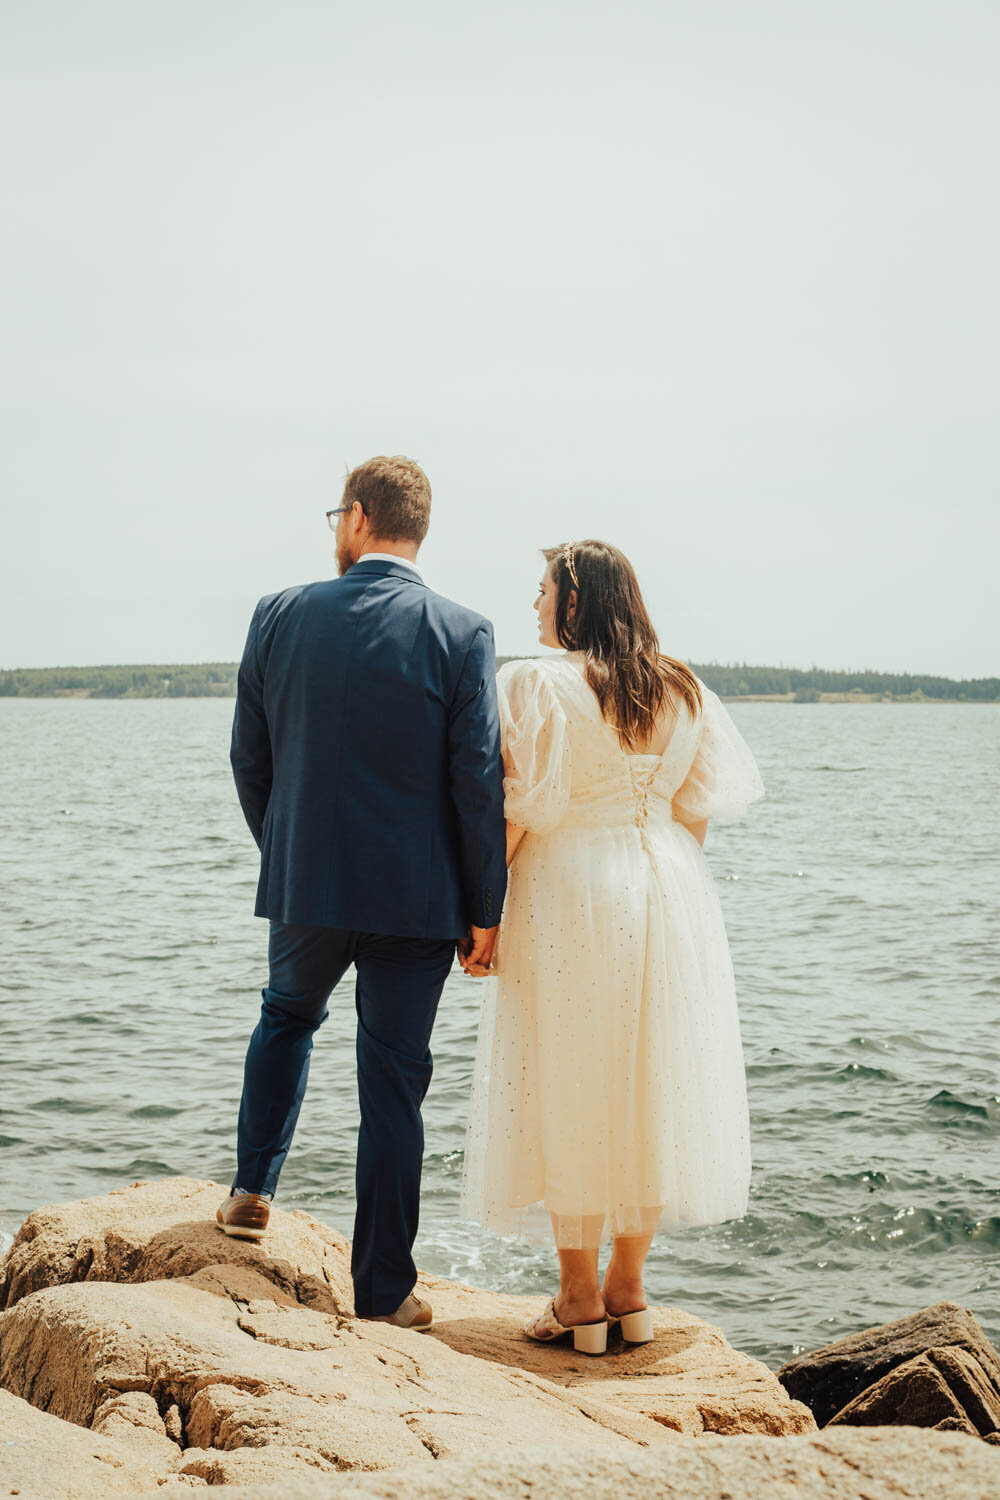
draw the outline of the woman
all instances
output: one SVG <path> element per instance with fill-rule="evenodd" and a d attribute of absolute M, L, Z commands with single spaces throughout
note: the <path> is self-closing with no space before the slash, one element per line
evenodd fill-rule
<path fill-rule="evenodd" d="M 484 996 L 467 1140 L 463 1204 L 465 1215 L 501 1233 L 527 1235 L 550 1222 L 560 1261 L 560 1291 L 524 1332 L 539 1342 L 571 1334 L 577 1350 L 604 1352 L 609 1319 L 634 1343 L 653 1337 L 641 1274 L 654 1231 L 716 1223 L 745 1213 L 750 1173 L 747 1097 L 733 975 L 720 906 L 702 851 L 709 818 L 738 816 L 764 791 L 753 757 L 718 699 L 684 665 L 661 653 L 632 568 L 621 551 L 597 540 L 545 551 L 547 565 L 536 603 L 541 645 L 564 648 L 560 656 L 511 662 L 499 672 L 510 882 L 493 968 Z M 598 1278 L 598 1248 L 610 1233 L 614 1245 L 602 1284 Z"/>

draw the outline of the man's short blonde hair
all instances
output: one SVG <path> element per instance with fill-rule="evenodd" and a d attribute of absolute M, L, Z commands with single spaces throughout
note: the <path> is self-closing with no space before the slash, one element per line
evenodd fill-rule
<path fill-rule="evenodd" d="M 389 540 L 422 542 L 429 527 L 431 499 L 431 488 L 426 475 L 417 463 L 402 456 L 377 456 L 354 468 L 347 476 L 343 497 L 346 504 L 359 502 L 371 522 L 373 536 Z"/>

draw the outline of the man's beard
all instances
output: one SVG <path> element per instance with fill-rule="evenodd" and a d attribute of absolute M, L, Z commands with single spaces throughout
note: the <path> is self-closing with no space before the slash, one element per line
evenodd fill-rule
<path fill-rule="evenodd" d="M 339 576 L 343 577 L 353 564 L 355 560 L 346 549 L 338 545 L 336 548 L 336 558 Z"/>

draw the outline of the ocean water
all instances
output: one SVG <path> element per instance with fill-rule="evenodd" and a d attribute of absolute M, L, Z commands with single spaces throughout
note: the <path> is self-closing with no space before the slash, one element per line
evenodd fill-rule
<path fill-rule="evenodd" d="M 755 1168 L 749 1214 L 740 1221 L 657 1240 L 647 1267 L 651 1299 L 683 1306 L 720 1326 L 733 1343 L 775 1366 L 795 1352 L 948 1297 L 973 1308 L 996 1343 L 1000 1335 L 1000 705 L 734 705 L 731 712 L 756 753 L 769 793 L 744 822 L 711 830 L 706 851 L 720 888 L 737 974 L 751 1102 Z M 0 1235 L 10 1235 L 31 1208 L 170 1173 L 230 1180 L 243 1057 L 265 979 L 266 925 L 252 917 L 257 854 L 237 806 L 228 765 L 229 701 L 0 700 Z M 418 1263 L 429 1270 L 502 1290 L 548 1295 L 555 1287 L 553 1255 L 495 1239 L 456 1219 L 466 1101 L 477 1023 L 478 987 L 456 969 L 443 996 L 434 1042 L 435 1078 L 425 1107 L 426 1157 Z M 337 990 L 314 1051 L 310 1088 L 279 1192 L 281 1206 L 303 1208 L 350 1234 L 356 1125 L 351 979 Z"/>

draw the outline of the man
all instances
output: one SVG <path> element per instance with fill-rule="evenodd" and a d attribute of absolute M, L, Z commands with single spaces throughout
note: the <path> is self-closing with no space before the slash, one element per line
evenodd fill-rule
<path fill-rule="evenodd" d="M 431 488 L 417 463 L 379 456 L 348 474 L 341 506 L 330 512 L 340 576 L 263 598 L 254 612 L 239 673 L 231 757 L 240 802 L 262 855 L 255 914 L 270 918 L 269 981 L 246 1058 L 235 1181 L 216 1218 L 225 1233 L 260 1239 L 304 1095 L 314 1032 L 326 1017 L 328 996 L 352 963 L 356 968 L 357 1059 L 360 1108 L 352 1269 L 357 1315 L 417 1328 L 430 1327 L 431 1308 L 413 1294 L 423 1140 L 420 1108 L 431 1077 L 430 1036 L 441 992 L 458 948 L 464 968 L 489 966 L 506 888 L 505 830 L 493 635 L 489 621 L 428 589 L 415 562 L 429 523 Z"/>

